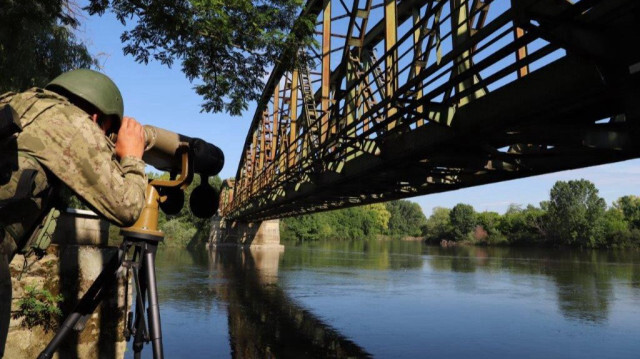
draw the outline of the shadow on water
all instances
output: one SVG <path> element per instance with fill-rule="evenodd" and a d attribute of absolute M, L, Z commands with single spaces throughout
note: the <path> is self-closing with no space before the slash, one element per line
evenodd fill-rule
<path fill-rule="evenodd" d="M 505 272 L 524 275 L 543 276 L 551 279 L 555 285 L 559 308 L 565 318 L 597 323 L 606 322 L 609 312 L 609 305 L 614 302 L 613 282 L 619 282 L 635 288 L 640 287 L 640 267 L 637 263 L 640 258 L 640 254 L 635 251 L 608 251 L 569 249 L 493 248 L 464 246 L 451 248 L 425 247 L 425 254 L 429 255 L 428 265 L 434 270 L 466 273 L 481 272 Z"/>
<path fill-rule="evenodd" d="M 158 261 L 161 262 L 163 272 L 170 273 L 171 279 L 188 278 L 194 265 L 208 271 L 207 286 L 180 285 L 178 290 L 172 286 L 159 286 L 159 297 L 165 300 L 186 304 L 208 313 L 216 303 L 226 309 L 230 350 L 230 356 L 234 358 L 368 358 L 372 356 L 362 348 L 290 298 L 278 284 L 278 273 L 282 250 L 277 249 L 243 250 L 227 247 L 204 252 L 179 251 L 166 249 L 158 253 Z"/>
<path fill-rule="evenodd" d="M 267 357 L 288 358 L 323 358 L 327 357 L 342 358 L 366 358 L 371 356 L 366 351 L 292 300 L 277 284 L 278 252 L 262 250 L 254 251 L 241 251 L 225 248 L 211 252 L 212 261 L 215 265 L 216 272 L 228 279 L 227 284 L 219 289 L 218 296 L 228 304 L 228 322 L 232 357 L 237 358 Z"/>

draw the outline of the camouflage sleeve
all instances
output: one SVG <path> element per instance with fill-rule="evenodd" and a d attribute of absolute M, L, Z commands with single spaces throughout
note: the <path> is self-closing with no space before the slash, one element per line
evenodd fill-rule
<path fill-rule="evenodd" d="M 144 194 L 147 181 L 143 161 L 132 157 L 126 157 L 118 161 L 115 154 L 113 145 L 85 113 L 73 106 L 57 105 L 42 112 L 34 122 L 25 128 L 18 138 L 18 145 L 20 149 L 30 153 L 44 166 L 82 198 L 100 214 L 113 223 L 120 226 L 132 225 L 138 217 L 144 204 Z"/>

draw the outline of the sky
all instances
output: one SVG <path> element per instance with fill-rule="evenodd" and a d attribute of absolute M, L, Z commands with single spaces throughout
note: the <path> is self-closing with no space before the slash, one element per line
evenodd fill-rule
<path fill-rule="evenodd" d="M 219 176 L 224 179 L 235 176 L 245 139 L 256 108 L 255 103 L 250 103 L 248 109 L 240 116 L 232 117 L 226 113 L 200 113 L 202 100 L 193 89 L 193 84 L 188 81 L 181 71 L 179 61 L 171 68 L 152 61 L 147 65 L 136 63 L 132 56 L 123 54 L 120 35 L 125 29 L 111 14 L 107 13 L 101 17 L 86 15 L 77 34 L 88 46 L 91 53 L 99 58 L 102 72 L 111 77 L 121 90 L 125 104 L 125 115 L 136 118 L 140 123 L 157 126 L 192 137 L 199 137 L 221 148 L 225 155 L 225 165 Z M 608 204 L 624 195 L 638 194 L 640 186 L 640 160 L 632 160 L 619 163 L 561 172 L 430 195 L 410 198 L 420 205 L 428 217 L 434 207 L 452 207 L 459 203 L 469 203 L 478 211 L 494 211 L 502 213 L 513 203 L 538 205 L 540 201 L 548 200 L 551 187 L 558 180 L 586 179 L 594 183 Z"/>

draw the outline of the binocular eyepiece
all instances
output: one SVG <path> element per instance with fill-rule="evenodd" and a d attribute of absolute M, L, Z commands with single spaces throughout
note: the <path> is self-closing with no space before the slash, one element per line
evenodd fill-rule
<path fill-rule="evenodd" d="M 200 184 L 192 191 L 189 201 L 191 212 L 198 218 L 209 218 L 216 213 L 219 203 L 219 193 L 209 183 L 209 177 L 218 174 L 224 165 L 224 154 L 218 147 L 199 138 L 193 138 L 153 126 L 144 125 L 146 146 L 143 161 L 159 170 L 169 172 L 172 176 L 182 171 L 182 149 L 184 143 L 188 144 L 189 155 L 191 159 L 190 168 L 190 174 L 197 173 L 200 177 Z M 167 187 L 159 189 L 160 194 L 168 198 L 159 207 L 167 214 L 177 214 L 182 208 L 185 199 L 184 192 L 178 188 Z"/>

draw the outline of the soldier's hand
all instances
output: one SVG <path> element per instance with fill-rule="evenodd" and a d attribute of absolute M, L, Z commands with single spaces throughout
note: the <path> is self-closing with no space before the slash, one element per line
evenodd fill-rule
<path fill-rule="evenodd" d="M 123 117 L 123 120 L 119 130 L 115 147 L 116 154 L 119 158 L 123 158 L 126 156 L 132 156 L 141 159 L 144 151 L 145 143 L 145 138 L 143 126 L 134 119 L 130 117 Z"/>

